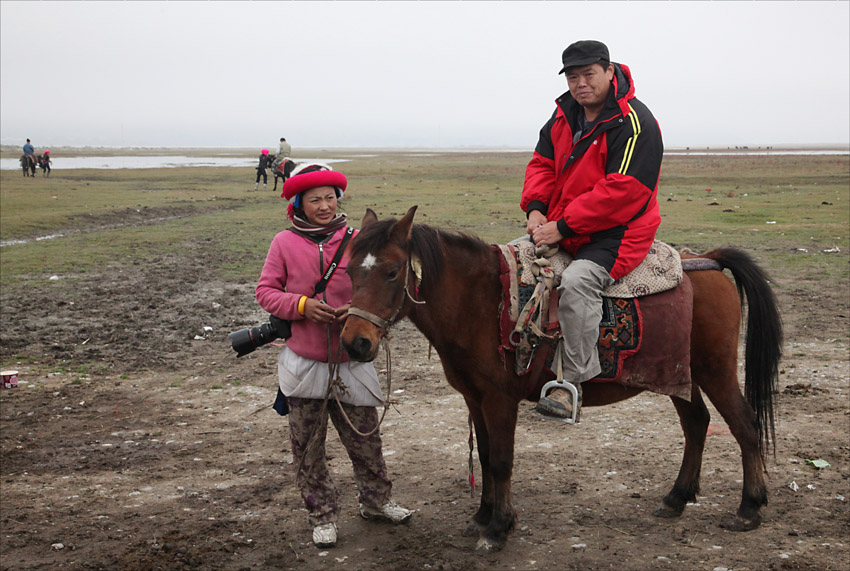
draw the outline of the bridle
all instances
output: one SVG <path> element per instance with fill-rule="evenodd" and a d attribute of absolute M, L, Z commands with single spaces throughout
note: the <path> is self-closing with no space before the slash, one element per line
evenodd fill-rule
<path fill-rule="evenodd" d="M 414 298 L 409 291 L 409 277 L 412 270 L 416 279 L 416 287 L 421 281 L 421 265 L 416 257 L 410 257 L 405 267 L 405 274 L 403 290 L 404 294 L 401 298 L 400 302 L 390 317 L 385 319 L 375 314 L 351 305 L 348 310 L 349 315 L 353 315 L 363 319 L 386 331 L 394 324 L 404 304 L 406 294 L 408 299 L 415 304 L 425 304 L 426 302 Z"/>

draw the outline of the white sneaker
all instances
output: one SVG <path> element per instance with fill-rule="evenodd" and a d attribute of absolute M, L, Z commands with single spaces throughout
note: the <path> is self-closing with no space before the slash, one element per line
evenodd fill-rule
<path fill-rule="evenodd" d="M 361 503 L 359 507 L 361 516 L 365 519 L 376 519 L 390 522 L 396 525 L 408 522 L 410 520 L 413 513 L 412 511 L 401 507 L 393 501 L 390 501 L 378 508 L 367 506 Z"/>
<path fill-rule="evenodd" d="M 314 527 L 312 536 L 314 544 L 318 547 L 322 548 L 335 546 L 337 539 L 337 529 L 336 524 L 331 522 L 331 523 L 324 524 Z"/>

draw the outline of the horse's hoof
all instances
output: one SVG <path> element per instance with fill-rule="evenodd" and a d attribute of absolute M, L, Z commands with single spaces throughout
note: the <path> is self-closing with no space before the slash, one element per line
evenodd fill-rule
<path fill-rule="evenodd" d="M 466 537 L 478 537 L 481 533 L 482 527 L 474 521 L 471 521 L 467 527 L 463 530 L 462 535 Z"/>
<path fill-rule="evenodd" d="M 480 538 L 476 545 L 476 552 L 481 553 L 491 553 L 499 551 L 504 547 L 505 543 L 504 541 L 500 542 L 487 538 Z"/>
<path fill-rule="evenodd" d="M 759 527 L 761 523 L 761 515 L 757 515 L 753 518 L 744 518 L 740 516 L 736 516 L 728 522 L 719 523 L 719 527 L 731 531 L 744 532 L 753 530 Z"/>
<path fill-rule="evenodd" d="M 684 510 L 678 510 L 667 505 L 663 503 L 663 504 L 652 513 L 656 517 L 668 519 L 677 518 L 681 516 Z"/>

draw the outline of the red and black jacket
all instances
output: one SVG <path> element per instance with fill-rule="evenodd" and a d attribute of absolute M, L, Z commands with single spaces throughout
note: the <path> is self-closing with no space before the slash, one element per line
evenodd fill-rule
<path fill-rule="evenodd" d="M 624 276 L 641 262 L 650 248 L 660 221 L 657 192 L 663 149 L 661 133 L 657 122 L 647 107 L 636 98 L 629 68 L 622 64 L 614 64 L 615 72 L 608 100 L 598 119 L 587 132 L 582 133 L 578 117 L 584 111 L 568 91 L 558 98 L 555 112 L 542 129 L 533 157 L 527 167 L 520 207 L 525 211 L 540 210 L 550 221 L 557 220 L 559 231 L 566 237 L 559 245 L 574 255 L 586 244 L 601 244 L 608 252 L 598 260 L 614 279 Z"/>

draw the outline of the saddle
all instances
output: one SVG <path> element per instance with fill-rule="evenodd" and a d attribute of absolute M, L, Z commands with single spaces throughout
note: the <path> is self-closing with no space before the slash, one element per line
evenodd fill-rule
<path fill-rule="evenodd" d="M 692 305 L 690 284 L 683 290 L 680 286 L 685 281 L 680 256 L 671 246 L 656 240 L 643 262 L 629 274 L 606 288 L 603 293 L 603 317 L 601 321 L 598 349 L 602 371 L 592 382 L 616 382 L 690 400 L 690 378 L 688 366 L 682 367 L 682 359 L 689 363 L 689 343 L 676 342 L 678 334 L 689 338 Z M 539 256 L 533 243 L 526 238 L 498 246 L 503 296 L 500 318 L 500 354 L 504 360 L 507 352 L 515 352 L 515 372 L 519 375 L 539 375 L 543 370 L 553 375 L 553 362 L 560 338 L 557 309 L 559 295 L 557 290 L 561 273 L 573 259 L 569 254 L 561 250 Z M 643 362 L 651 361 L 656 369 L 670 374 L 652 375 L 653 380 L 623 378 L 624 361 L 641 351 L 645 335 L 642 303 L 647 304 L 653 326 L 650 332 L 650 347 L 645 348 Z M 665 353 L 663 346 L 672 342 L 678 349 Z"/>

